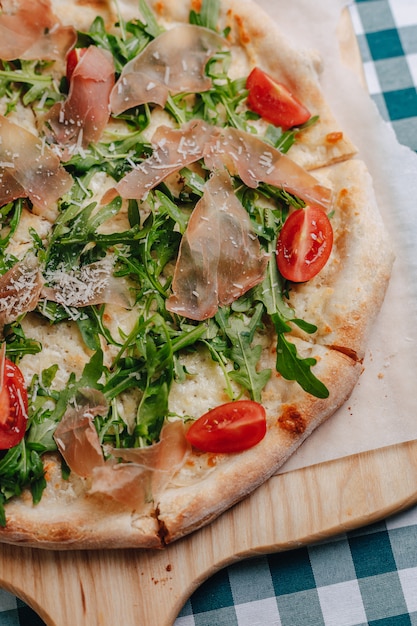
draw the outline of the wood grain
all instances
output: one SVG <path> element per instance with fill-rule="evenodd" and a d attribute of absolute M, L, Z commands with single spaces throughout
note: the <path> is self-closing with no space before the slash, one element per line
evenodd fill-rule
<path fill-rule="evenodd" d="M 374 522 L 417 502 L 417 440 L 360 454 L 275 476 L 247 499 L 241 502 L 211 525 L 161 551 L 125 550 L 117 551 L 57 552 L 4 545 L 0 547 L 0 585 L 29 603 L 49 626 L 113 626 L 118 623 L 127 626 L 171 626 L 190 594 L 208 577 L 222 567 L 235 561 L 266 553 L 286 550 L 319 541 L 339 533 Z"/>

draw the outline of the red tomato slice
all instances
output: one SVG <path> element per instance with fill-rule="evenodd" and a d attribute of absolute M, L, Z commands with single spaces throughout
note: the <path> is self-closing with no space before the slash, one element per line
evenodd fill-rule
<path fill-rule="evenodd" d="M 330 222 L 325 212 L 319 206 L 308 206 L 303 209 L 299 209 L 290 214 L 284 224 L 277 242 L 277 262 L 278 268 L 283 277 L 294 282 L 304 282 L 309 280 L 319 273 L 326 263 L 330 255 L 333 243 L 333 230 Z"/>
<path fill-rule="evenodd" d="M 300 126 L 309 120 L 311 116 L 309 111 L 289 90 L 285 85 L 277 82 L 270 76 L 256 66 L 247 77 L 246 87 L 249 92 L 247 100 L 247 104 L 250 109 L 258 114 L 267 121 L 286 130 L 295 126 Z"/>
<path fill-rule="evenodd" d="M 202 451 L 217 453 L 230 453 L 239 452 L 252 447 L 262 440 L 266 432 L 266 415 L 264 407 L 259 403 L 248 400 L 242 400 L 223 404 L 211 410 L 196 420 L 187 432 L 186 437 L 191 444 Z"/>
<path fill-rule="evenodd" d="M 24 378 L 19 368 L 12 362 L 6 358 L 4 361 L 3 383 L 0 392 L 0 449 L 5 450 L 13 447 L 21 441 L 25 434 L 27 421 L 28 401 Z"/>
<path fill-rule="evenodd" d="M 85 52 L 86 48 L 72 48 L 68 53 L 66 59 L 66 77 L 68 82 L 70 82 L 71 78 L 76 67 L 80 59 Z"/>

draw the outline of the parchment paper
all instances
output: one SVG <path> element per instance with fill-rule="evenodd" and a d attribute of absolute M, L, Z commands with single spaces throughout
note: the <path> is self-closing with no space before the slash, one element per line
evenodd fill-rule
<path fill-rule="evenodd" d="M 396 259 L 385 301 L 372 332 L 364 363 L 364 373 L 349 400 L 331 419 L 317 430 L 282 468 L 282 472 L 417 438 L 417 331 L 417 154 L 397 142 L 395 135 L 389 124 L 383 121 L 361 81 L 360 76 L 342 62 L 338 33 L 342 10 L 347 3 L 342 0 L 321 0 L 313 3 L 309 0 L 258 0 L 258 4 L 271 16 L 294 45 L 319 52 L 323 63 L 321 82 L 326 97 L 343 131 L 348 134 L 358 148 L 358 157 L 365 161 L 373 177 L 378 205 L 391 236 Z"/>

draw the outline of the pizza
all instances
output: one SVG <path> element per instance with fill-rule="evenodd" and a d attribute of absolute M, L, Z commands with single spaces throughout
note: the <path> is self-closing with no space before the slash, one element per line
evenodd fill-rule
<path fill-rule="evenodd" d="M 326 102 L 320 86 L 320 58 L 293 47 L 252 0 L 127 0 L 117 3 L 94 0 L 2 0 L 0 18 L 0 204 L 1 208 L 0 305 L 1 338 L 0 445 L 0 541 L 54 549 L 124 547 L 160 548 L 208 524 L 269 479 L 315 429 L 345 402 L 361 375 L 368 337 L 384 298 L 393 260 L 389 239 L 377 206 L 370 174 Z"/>

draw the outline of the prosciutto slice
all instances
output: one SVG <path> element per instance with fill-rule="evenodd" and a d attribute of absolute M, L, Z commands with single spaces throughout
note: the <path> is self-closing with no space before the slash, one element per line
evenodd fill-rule
<path fill-rule="evenodd" d="M 211 79 L 205 75 L 205 67 L 207 62 L 218 50 L 226 45 L 226 41 L 212 30 L 203 27 L 187 24 L 183 24 L 168 30 L 157 37 L 136 57 L 126 64 L 111 94 L 111 111 L 117 115 L 132 107 L 147 103 L 153 103 L 161 106 L 165 105 L 169 94 L 204 92 L 211 88 Z"/>
<path fill-rule="evenodd" d="M 34 310 L 38 302 L 43 282 L 42 280 L 38 262 L 34 255 L 29 255 L 28 257 L 16 263 L 13 267 L 0 277 L 0 326 L 15 320 L 21 315 L 27 312 Z"/>
<path fill-rule="evenodd" d="M 214 316 L 220 305 L 228 305 L 264 279 L 268 257 L 262 252 L 259 241 L 253 231 L 248 214 L 235 196 L 230 177 L 224 169 L 213 174 L 206 184 L 203 196 L 197 204 L 191 216 L 186 230 L 183 236 L 172 282 L 172 293 L 166 303 L 167 310 L 194 320 L 200 321 Z"/>
<path fill-rule="evenodd" d="M 191 448 L 185 437 L 184 423 L 180 419 L 175 421 L 166 423 L 161 431 L 160 440 L 156 443 L 145 448 L 135 448 L 115 449 L 112 451 L 113 455 L 125 461 L 139 465 L 152 471 L 151 487 L 153 496 L 156 497 L 164 488 L 169 480 L 183 464 L 185 459 Z"/>
<path fill-rule="evenodd" d="M 110 117 L 110 93 L 114 85 L 114 66 L 112 57 L 108 52 L 95 46 L 89 46 L 80 58 L 71 76 L 69 93 L 65 102 L 55 104 L 48 114 L 45 121 L 52 131 L 56 141 L 63 146 L 69 146 L 86 148 L 90 143 L 99 141 Z"/>
<path fill-rule="evenodd" d="M 178 171 L 183 167 L 204 158 L 205 166 L 212 171 L 226 169 L 233 176 L 238 175 L 250 188 L 256 188 L 261 181 L 283 189 L 301 198 L 308 204 L 318 204 L 327 210 L 331 207 L 332 193 L 330 189 L 319 184 L 316 178 L 285 155 L 267 144 L 260 138 L 240 130 L 231 128 L 226 130 L 206 123 L 201 120 L 193 120 L 178 130 L 163 126 L 159 127 L 152 138 L 154 149 L 153 155 L 137 166 L 118 183 L 113 191 L 126 199 L 142 199 L 146 193 L 170 175 Z"/>
<path fill-rule="evenodd" d="M 137 199 L 142 199 L 149 190 L 153 188 L 171 174 L 179 170 L 183 167 L 198 160 L 203 156 L 205 143 L 210 140 L 214 128 L 200 120 L 193 120 L 179 129 L 173 129 L 166 126 L 159 127 L 152 138 L 154 149 L 153 154 L 125 176 L 116 186 L 116 191 L 122 198 Z"/>
<path fill-rule="evenodd" d="M 17 3 L 10 0 L 2 0 L 1 4 L 2 12 L 0 16 L 0 59 L 7 60 L 21 59 L 28 60 L 51 60 L 64 59 L 66 53 L 76 42 L 76 30 L 69 26 L 63 26 L 60 21 L 53 13 L 49 0 L 21 0 Z"/>
<path fill-rule="evenodd" d="M 38 213 L 48 212 L 57 201 L 61 197 L 69 190 L 72 184 L 72 179 L 62 166 L 57 155 L 33 134 L 23 128 L 12 123 L 6 117 L 0 116 L 0 206 L 16 199 L 28 197 L 33 204 Z"/>
<path fill-rule="evenodd" d="M 137 511 L 143 510 L 147 502 L 157 499 L 171 478 L 184 462 L 190 447 L 185 437 L 185 432 L 183 422 L 179 420 L 166 423 L 162 429 L 159 442 L 145 448 L 125 449 L 115 449 L 111 452 L 123 462 L 118 463 L 108 462 L 103 466 L 97 466 L 93 471 L 90 493 L 108 497 L 126 506 L 133 508 Z"/>
<path fill-rule="evenodd" d="M 95 401 L 91 404 L 87 395 L 86 402 L 76 408 L 69 407 L 55 430 L 54 438 L 58 448 L 69 468 L 79 476 L 86 477 L 91 475 L 95 467 L 103 466 L 105 462 L 98 436 L 93 420 L 95 415 L 106 414 L 108 409 L 107 404 L 104 398 L 97 398 L 99 392 L 95 392 L 92 396 Z"/>
<path fill-rule="evenodd" d="M 152 496 L 150 480 L 151 481 L 152 472 L 144 467 L 133 464 L 122 463 L 118 464 L 108 462 L 104 465 L 95 467 L 92 473 L 92 484 L 88 494 L 110 499 L 124 506 L 137 512 L 143 512 L 147 504 L 151 502 Z"/>
<path fill-rule="evenodd" d="M 331 204 L 331 190 L 319 184 L 313 176 L 285 155 L 266 143 L 256 136 L 238 129 L 229 128 L 214 136 L 212 143 L 206 147 L 205 156 L 205 163 L 209 169 L 219 169 L 225 166 L 231 175 L 238 175 L 246 185 L 252 188 L 256 188 L 260 181 L 282 189 L 301 198 L 308 204 L 317 204 L 328 210 Z"/>

